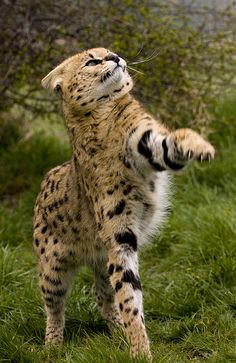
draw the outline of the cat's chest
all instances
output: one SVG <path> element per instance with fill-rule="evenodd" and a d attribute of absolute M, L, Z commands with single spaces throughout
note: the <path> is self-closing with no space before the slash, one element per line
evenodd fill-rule
<path fill-rule="evenodd" d="M 138 215 L 138 219 L 136 221 L 136 226 L 139 232 L 139 241 L 140 245 L 146 244 L 149 240 L 149 236 L 150 237 L 159 232 L 161 225 L 165 218 L 169 208 L 170 202 L 170 175 L 166 172 L 160 172 L 156 178 L 152 179 L 146 183 L 144 189 L 143 187 L 139 204 L 135 205 L 136 215 Z"/>

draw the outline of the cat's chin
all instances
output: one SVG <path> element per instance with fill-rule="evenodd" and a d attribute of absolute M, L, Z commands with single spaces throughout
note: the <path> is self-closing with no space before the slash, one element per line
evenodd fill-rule
<path fill-rule="evenodd" d="M 109 97 L 111 99 L 116 99 L 122 96 L 126 93 L 129 92 L 132 87 L 132 81 L 126 67 L 126 62 L 121 58 L 119 64 L 112 64 L 110 68 L 107 72 L 102 74 L 98 84 L 94 91 L 93 97 L 97 99 L 105 99 Z"/>
<path fill-rule="evenodd" d="M 102 75 L 101 79 L 101 83 L 105 86 L 111 83 L 117 82 L 123 78 L 123 73 L 124 75 L 125 68 L 121 67 L 122 66 L 117 65 L 114 69 L 107 72 L 103 75 Z"/>

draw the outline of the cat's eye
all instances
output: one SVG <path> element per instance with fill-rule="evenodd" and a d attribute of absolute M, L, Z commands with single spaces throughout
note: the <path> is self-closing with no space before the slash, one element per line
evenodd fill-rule
<path fill-rule="evenodd" d="M 87 61 L 85 65 L 86 66 L 95 66 L 101 63 L 103 61 L 100 59 L 92 59 L 88 61 Z"/>

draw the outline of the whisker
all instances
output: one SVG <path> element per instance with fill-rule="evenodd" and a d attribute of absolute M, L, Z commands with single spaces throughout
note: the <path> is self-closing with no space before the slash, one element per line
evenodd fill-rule
<path fill-rule="evenodd" d="M 140 55 L 138 54 L 142 54 L 141 53 L 144 48 L 144 42 L 141 46 L 140 50 L 138 52 L 135 57 L 138 57 Z"/>
<path fill-rule="evenodd" d="M 143 74 L 144 76 L 145 73 L 134 68 L 128 65 L 127 64 L 127 68 L 128 68 L 136 72 L 136 73 Z"/>
<path fill-rule="evenodd" d="M 129 64 L 133 65 L 143 63 L 148 62 L 152 60 L 157 57 L 160 53 L 162 49 L 160 48 L 157 49 L 157 50 L 153 52 L 150 56 L 145 59 L 142 59 L 138 61 L 132 62 Z"/>

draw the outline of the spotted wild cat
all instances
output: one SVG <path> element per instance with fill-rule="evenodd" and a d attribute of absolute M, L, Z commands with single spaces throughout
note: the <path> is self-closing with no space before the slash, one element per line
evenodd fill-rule
<path fill-rule="evenodd" d="M 132 357 L 142 353 L 151 359 L 149 342 L 145 327 L 141 284 L 139 276 L 138 257 L 139 248 L 148 242 L 151 236 L 157 232 L 166 213 L 168 202 L 169 181 L 171 173 L 183 168 L 193 160 L 211 160 L 214 156 L 214 148 L 197 133 L 189 129 L 169 130 L 145 111 L 130 93 L 133 83 L 126 67 L 126 62 L 117 55 L 103 48 L 96 48 L 77 54 L 66 60 L 47 75 L 41 82 L 44 87 L 55 91 L 61 96 L 65 121 L 69 133 L 73 151 L 71 160 L 49 171 L 42 183 L 35 207 L 34 230 L 34 246 L 38 256 L 40 285 L 47 315 L 46 332 L 46 343 L 58 344 L 63 341 L 65 297 L 79 267 L 85 264 L 91 267 L 94 272 L 97 303 L 102 315 L 111 324 L 121 324 L 130 343 Z"/>

